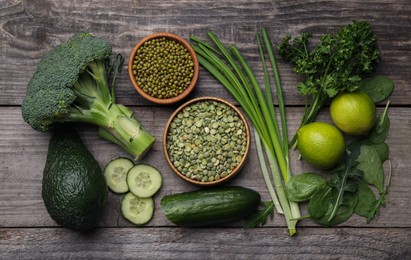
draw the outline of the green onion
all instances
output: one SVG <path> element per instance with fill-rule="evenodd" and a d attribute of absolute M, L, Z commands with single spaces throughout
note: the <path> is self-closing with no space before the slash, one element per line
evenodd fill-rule
<path fill-rule="evenodd" d="M 194 41 L 193 48 L 197 54 L 198 60 L 202 67 L 204 68 L 220 82 L 238 102 L 250 119 L 254 127 L 255 133 L 257 152 L 263 177 L 272 200 L 278 213 L 283 213 L 291 236 L 296 233 L 296 225 L 300 215 L 298 204 L 289 201 L 284 190 L 284 186 L 288 181 L 291 176 L 291 172 L 289 162 L 288 139 L 284 101 L 280 77 L 271 44 L 266 31 L 264 27 L 262 31 L 263 44 L 262 46 L 257 33 L 256 38 L 262 63 L 264 73 L 265 93 L 247 62 L 238 49 L 234 45 L 227 49 L 212 32 L 207 32 L 215 47 L 195 37 L 189 37 Z M 277 119 L 269 77 L 264 56 L 263 46 L 264 46 L 271 66 L 276 87 L 277 97 L 281 122 L 281 133 Z M 269 167 L 267 167 L 265 156 L 268 160 Z M 269 168 L 271 171 L 271 177 L 268 172 Z"/>
<path fill-rule="evenodd" d="M 267 185 L 267 188 L 277 212 L 281 214 L 283 214 L 283 210 L 282 209 L 279 201 L 270 178 L 267 167 L 261 142 L 258 134 L 256 130 L 254 129 L 256 131 L 254 131 L 257 153 L 259 159 L 260 165 L 264 180 Z"/>

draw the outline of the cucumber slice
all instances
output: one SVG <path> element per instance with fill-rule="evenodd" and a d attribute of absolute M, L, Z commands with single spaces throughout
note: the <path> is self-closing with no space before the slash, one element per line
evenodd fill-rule
<path fill-rule="evenodd" d="M 118 193 L 124 193 L 130 190 L 127 183 L 127 173 L 134 165 L 133 161 L 127 158 L 120 157 L 109 162 L 104 170 L 104 175 L 108 186 L 113 192 Z"/>
<path fill-rule="evenodd" d="M 148 223 L 151 219 L 153 215 L 154 209 L 154 202 L 152 197 L 146 198 L 141 198 L 134 195 L 134 194 L 130 192 L 125 195 L 121 201 L 121 211 L 124 218 L 137 225 L 142 225 Z"/>
<path fill-rule="evenodd" d="M 152 196 L 160 189 L 162 182 L 162 177 L 160 173 L 157 169 L 150 165 L 146 164 L 137 164 L 128 171 L 127 178 L 127 183 L 131 192 L 135 195 L 142 198 L 147 198 Z"/>

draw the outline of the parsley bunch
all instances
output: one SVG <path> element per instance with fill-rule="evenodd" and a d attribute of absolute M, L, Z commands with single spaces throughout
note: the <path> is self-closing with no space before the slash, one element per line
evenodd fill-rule
<path fill-rule="evenodd" d="M 302 95 L 307 96 L 307 102 L 305 111 L 300 126 L 310 123 L 314 120 L 319 110 L 329 98 L 332 98 L 342 91 L 354 91 L 359 87 L 362 77 L 373 71 L 375 64 L 380 60 L 380 53 L 377 48 L 377 39 L 368 22 L 362 21 L 353 21 L 350 24 L 343 26 L 337 34 L 325 34 L 320 36 L 318 45 L 312 48 L 308 45 L 312 34 L 304 33 L 297 37 L 292 37 L 288 35 L 284 37 L 278 47 L 280 55 L 294 65 L 294 71 L 304 77 L 304 80 L 298 84 L 297 88 Z M 296 135 L 289 144 L 293 145 L 296 140 Z"/>

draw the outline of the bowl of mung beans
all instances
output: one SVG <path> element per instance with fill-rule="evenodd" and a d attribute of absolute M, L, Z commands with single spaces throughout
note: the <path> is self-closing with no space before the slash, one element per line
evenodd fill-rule
<path fill-rule="evenodd" d="M 176 103 L 187 97 L 192 91 L 197 83 L 199 72 L 199 64 L 195 52 L 187 41 L 175 34 L 162 32 L 153 34 L 142 39 L 133 49 L 131 53 L 128 65 L 128 69 L 130 80 L 137 92 L 146 99 L 157 104 L 164 105 Z"/>
<path fill-rule="evenodd" d="M 212 186 L 224 183 L 232 179 L 239 172 L 246 162 L 250 147 L 250 131 L 247 122 L 239 109 L 227 101 L 223 99 L 215 97 L 200 97 L 191 100 L 180 106 L 170 117 L 165 128 L 163 138 L 163 149 L 167 162 L 175 174 L 187 182 L 201 186 Z"/>

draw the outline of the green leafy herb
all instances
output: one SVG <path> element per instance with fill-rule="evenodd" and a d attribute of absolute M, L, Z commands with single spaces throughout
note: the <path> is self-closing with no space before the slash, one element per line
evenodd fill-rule
<path fill-rule="evenodd" d="M 336 215 L 338 207 L 343 203 L 344 192 L 347 190 L 351 191 L 354 189 L 348 189 L 353 186 L 348 184 L 351 184 L 346 181 L 350 177 L 355 177 L 361 174 L 355 167 L 357 164 L 357 159 L 360 153 L 360 147 L 355 147 L 350 151 L 346 151 L 343 157 L 345 166 L 346 167 L 342 170 L 337 171 L 332 175 L 336 175 L 338 180 L 334 185 L 337 195 L 334 203 L 333 208 L 328 220 L 329 222 Z"/>
<path fill-rule="evenodd" d="M 380 197 L 376 203 L 375 203 L 373 208 L 372 209 L 369 213 L 367 217 L 367 223 L 369 223 L 379 212 L 381 206 L 385 206 L 386 203 L 388 199 L 387 197 L 388 195 L 388 189 L 391 183 L 391 179 L 392 175 L 391 170 L 391 164 L 389 160 L 389 167 L 388 182 L 385 187 L 384 191 L 381 194 L 380 192 Z"/>
<path fill-rule="evenodd" d="M 245 221 L 244 228 L 253 228 L 261 226 L 265 224 L 266 222 L 268 217 L 270 217 L 270 219 L 273 219 L 274 213 L 274 203 L 272 202 L 261 202 L 263 208 L 258 210 L 250 215 Z"/>
<path fill-rule="evenodd" d="M 385 141 L 388 135 L 389 130 L 390 126 L 390 120 L 387 113 L 388 111 L 389 103 L 388 101 L 384 111 L 382 115 L 380 115 L 377 119 L 377 121 L 374 127 L 369 134 L 368 137 L 372 142 L 377 143 L 381 143 Z"/>
<path fill-rule="evenodd" d="M 327 211 L 322 217 L 315 219 L 314 217 L 314 221 L 317 223 L 327 227 L 337 225 L 342 223 L 346 221 L 351 217 L 358 202 L 358 197 L 351 193 L 346 193 L 342 202 L 337 208 L 337 210 L 333 214 L 335 205 L 334 203 L 328 204 L 329 206 Z"/>
<path fill-rule="evenodd" d="M 356 181 L 358 189 L 357 190 L 358 203 L 354 210 L 354 213 L 360 216 L 367 218 L 374 209 L 375 206 L 377 202 L 376 196 L 369 186 L 365 183 L 361 181 Z"/>
<path fill-rule="evenodd" d="M 389 146 L 384 142 L 385 143 L 380 143 L 376 144 L 374 143 L 370 144 L 378 153 L 380 157 L 380 159 L 382 163 L 386 161 L 388 159 L 389 153 Z"/>
<path fill-rule="evenodd" d="M 303 173 L 298 175 L 292 176 L 286 186 L 286 191 L 289 201 L 301 202 L 306 201 L 312 198 L 312 197 L 316 191 L 327 183 L 326 179 L 319 175 L 315 173 Z"/>
<path fill-rule="evenodd" d="M 320 218 L 326 214 L 329 209 L 330 204 L 332 197 L 332 188 L 328 186 L 323 186 L 317 190 L 314 194 L 308 205 L 308 211 L 311 217 L 315 219 L 316 219 Z"/>
<path fill-rule="evenodd" d="M 325 34 L 320 37 L 319 44 L 313 48 L 310 48 L 309 42 L 311 35 L 307 33 L 303 33 L 299 36 L 293 38 L 289 35 L 283 38 L 278 47 L 280 55 L 294 65 L 294 71 L 304 77 L 304 81 L 297 86 L 298 90 L 302 95 L 307 96 L 307 105 L 301 122 L 301 126 L 311 122 L 314 120 L 319 110 L 324 104 L 328 98 L 332 98 L 342 91 L 353 91 L 359 88 L 362 77 L 373 71 L 375 63 L 379 61 L 380 57 L 380 53 L 377 49 L 377 39 L 368 22 L 362 21 L 354 21 L 347 25 L 343 26 L 337 34 Z M 290 141 L 290 145 L 294 144 L 296 140 L 296 136 Z"/>
<path fill-rule="evenodd" d="M 328 212 L 322 218 L 318 219 L 314 219 L 315 222 L 324 226 L 328 227 L 340 224 L 348 220 L 352 215 L 354 211 L 353 208 L 347 205 L 340 205 L 337 209 L 336 213 L 335 214 L 332 218 L 331 217 L 333 206 L 330 207 Z"/>
<path fill-rule="evenodd" d="M 389 147 L 385 142 L 383 143 L 374 143 L 367 138 L 366 139 L 358 140 L 352 142 L 348 145 L 346 149 L 350 150 L 355 146 L 362 146 L 364 145 L 373 147 L 378 153 L 381 161 L 382 162 L 386 161 L 388 159 L 389 151 Z"/>
<path fill-rule="evenodd" d="M 357 162 L 356 169 L 360 170 L 363 174 L 362 179 L 369 184 L 374 185 L 381 193 L 384 188 L 384 173 L 382 163 L 379 155 L 377 151 L 371 146 L 361 145 L 360 149 L 360 153 L 356 161 Z"/>
<path fill-rule="evenodd" d="M 378 75 L 368 78 L 367 78 L 361 81 L 360 85 L 360 89 L 367 93 L 372 99 L 375 103 L 381 102 L 382 101 L 389 97 L 393 91 L 394 87 L 394 83 L 388 78 L 384 76 Z"/>

